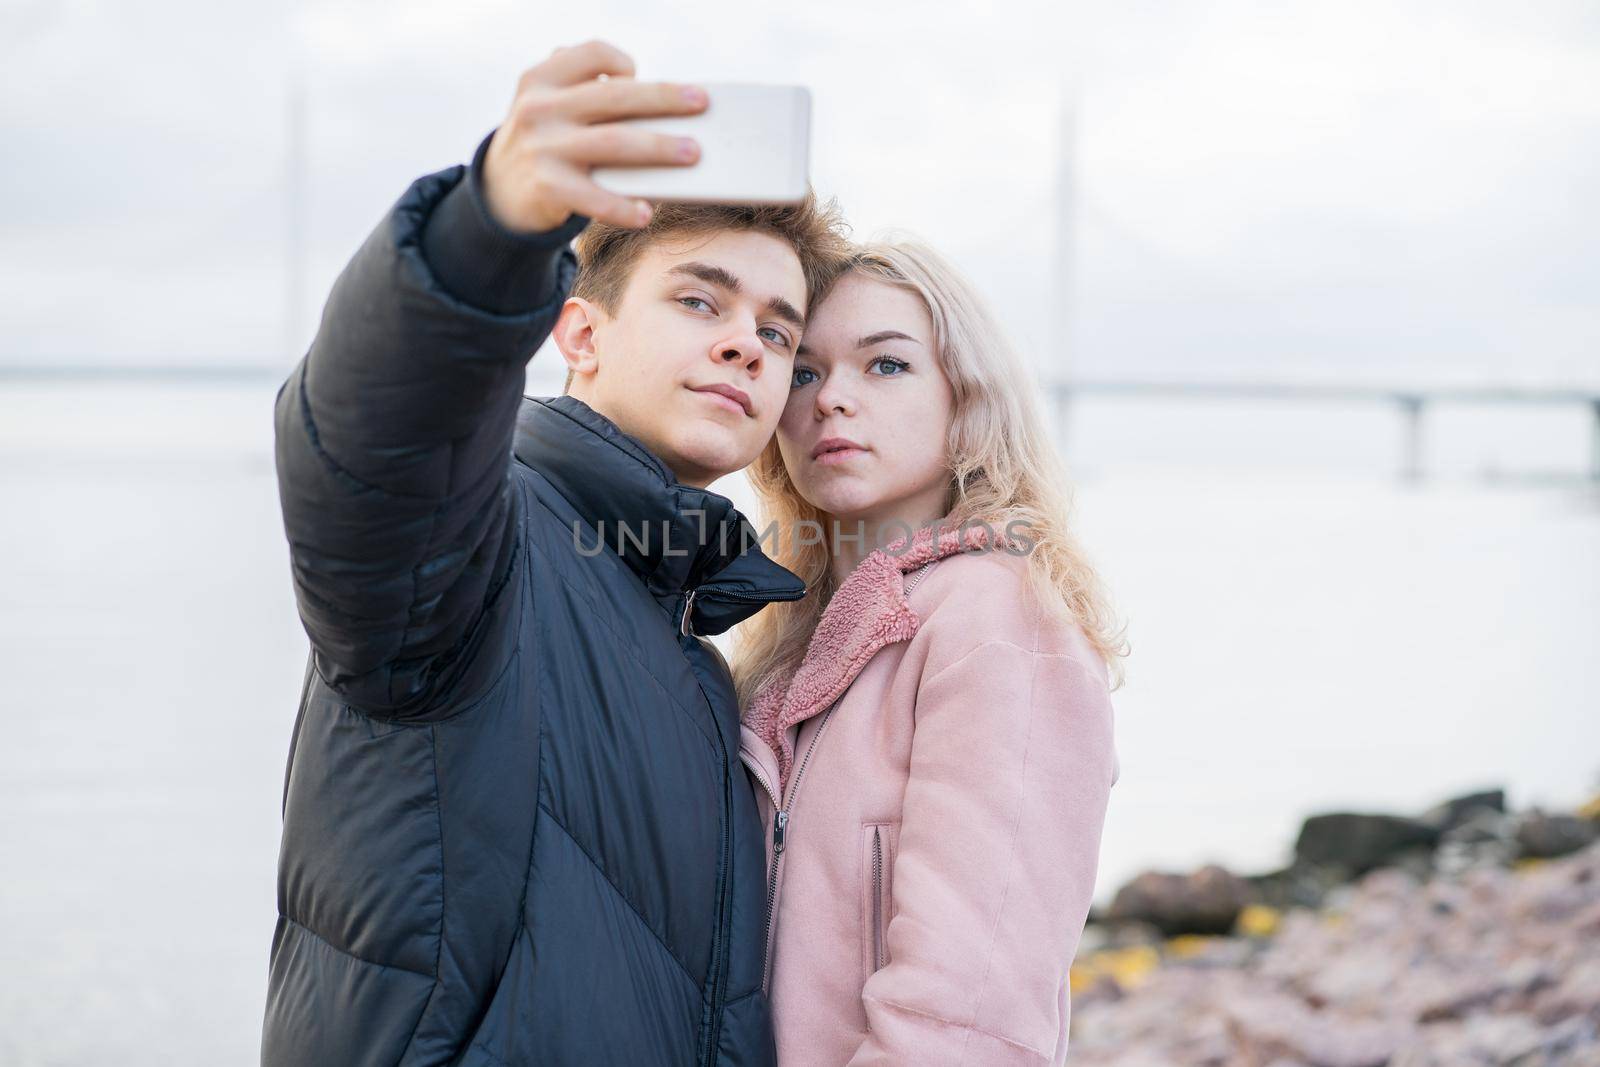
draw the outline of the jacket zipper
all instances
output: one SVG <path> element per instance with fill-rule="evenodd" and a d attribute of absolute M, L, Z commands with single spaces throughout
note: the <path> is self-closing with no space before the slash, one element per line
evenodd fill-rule
<path fill-rule="evenodd" d="M 781 595 L 741 592 L 728 589 L 720 589 L 712 585 L 693 587 L 686 591 L 683 613 L 680 618 L 680 634 L 687 636 L 692 634 L 691 624 L 693 604 L 699 594 L 703 591 L 713 599 L 721 599 L 754 603 L 771 603 L 792 601 L 804 598 L 805 590 Z"/>
<path fill-rule="evenodd" d="M 882 902 L 883 856 L 880 827 L 874 825 L 872 847 L 872 889 L 873 897 L 871 913 L 873 945 L 874 971 L 883 968 Z"/>
<path fill-rule="evenodd" d="M 767 603 L 789 601 L 801 599 L 806 595 L 805 589 L 792 593 L 786 593 L 781 595 L 769 593 L 763 594 L 755 594 L 738 591 L 730 588 L 718 588 L 713 584 L 697 588 L 709 588 L 712 596 L 725 599 Z"/>
<path fill-rule="evenodd" d="M 713 938 L 711 987 L 711 1016 L 703 1062 L 708 1065 L 714 1063 L 719 1043 L 725 987 L 726 970 L 723 965 L 723 929 L 728 920 L 731 903 L 731 826 L 732 814 L 730 789 L 732 785 L 731 776 L 725 776 L 724 781 L 722 846 L 720 892 L 720 908 Z"/>
<path fill-rule="evenodd" d="M 732 818 L 731 775 L 724 776 L 722 851 L 719 885 L 721 907 L 713 935 L 710 983 L 711 987 L 710 1018 L 700 1062 L 710 1064 L 714 1059 L 719 1043 L 726 973 L 722 958 L 724 928 L 730 917 L 731 899 L 731 824 Z M 686 590 L 680 624 L 680 636 L 693 636 L 692 625 L 693 604 L 702 587 L 692 587 Z M 804 596 L 804 589 L 795 594 L 776 597 L 741 593 L 728 590 L 713 590 L 711 595 L 746 601 L 796 600 Z M 718 728 L 718 738 L 725 765 L 727 760 L 727 752 Z M 770 941 L 771 907 L 769 899 L 767 940 Z"/>
<path fill-rule="evenodd" d="M 731 904 L 731 869 L 732 775 L 725 772 L 722 817 L 721 850 L 718 889 L 719 910 L 713 932 L 711 960 L 708 982 L 710 986 L 709 1020 L 704 1032 L 705 1041 L 699 1062 L 706 1065 L 713 1062 L 719 1042 L 726 974 L 723 963 L 724 947 L 724 929 L 728 922 Z M 680 635 L 693 636 L 704 646 L 707 642 L 693 633 L 691 624 L 693 605 L 700 588 L 691 586 L 685 593 L 683 611 L 680 621 Z M 718 745 L 725 766 L 728 758 L 726 745 L 721 736 L 721 729 L 717 726 Z M 712 646 L 720 661 L 722 655 Z"/>
<path fill-rule="evenodd" d="M 698 587 L 693 587 L 686 591 L 682 616 L 680 622 L 680 634 L 686 636 L 691 635 L 691 618 L 694 599 L 699 590 Z"/>

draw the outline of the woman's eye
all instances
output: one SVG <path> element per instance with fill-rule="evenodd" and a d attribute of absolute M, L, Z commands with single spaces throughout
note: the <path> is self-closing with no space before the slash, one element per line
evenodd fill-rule
<path fill-rule="evenodd" d="M 891 371 L 886 371 L 883 376 L 896 376 L 909 366 L 906 362 L 889 356 L 881 356 L 873 361 L 873 366 L 883 365 L 894 369 Z"/>
<path fill-rule="evenodd" d="M 805 385 L 810 384 L 809 380 L 802 381 L 800 375 L 810 375 L 814 378 L 815 376 L 813 372 L 805 368 L 796 368 L 793 373 L 791 380 L 791 388 L 797 388 Z"/>

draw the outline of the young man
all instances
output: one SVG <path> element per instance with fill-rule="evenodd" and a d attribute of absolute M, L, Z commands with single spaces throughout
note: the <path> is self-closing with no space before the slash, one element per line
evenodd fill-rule
<path fill-rule="evenodd" d="M 725 665 L 700 635 L 720 633 L 770 602 L 803 596 L 803 583 L 759 552 L 751 526 L 706 484 L 753 461 L 779 421 L 809 300 L 844 252 L 836 217 L 813 202 L 782 209 L 649 207 L 603 191 L 588 178 L 593 165 L 692 162 L 673 139 L 617 124 L 624 117 L 700 111 L 705 96 L 633 80 L 630 60 L 607 44 L 559 50 L 523 76 L 508 117 L 471 162 L 417 180 L 349 263 L 332 290 L 315 343 L 278 392 L 276 459 L 297 600 L 313 648 L 286 775 L 279 895 L 262 1050 L 263 1064 L 767 1064 L 775 1057 L 761 977 L 765 933 L 763 832 L 738 755 L 739 714 Z M 571 371 L 569 396 L 523 399 L 524 364 L 551 331 Z M 584 228 L 581 271 L 567 242 Z"/>

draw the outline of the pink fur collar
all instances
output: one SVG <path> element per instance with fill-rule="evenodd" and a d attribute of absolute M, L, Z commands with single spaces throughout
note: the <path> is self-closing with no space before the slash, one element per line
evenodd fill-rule
<path fill-rule="evenodd" d="M 743 722 L 778 756 L 780 797 L 785 787 L 795 757 L 786 730 L 824 711 L 840 697 L 875 654 L 886 645 L 912 638 L 922 621 L 906 602 L 904 575 L 970 546 L 975 549 L 989 538 L 991 531 L 980 523 L 962 532 L 953 526 L 928 526 L 917 530 L 908 549 L 904 537 L 866 556 L 846 578 L 827 606 L 809 642 L 804 659 L 797 670 L 762 687 L 743 714 Z"/>

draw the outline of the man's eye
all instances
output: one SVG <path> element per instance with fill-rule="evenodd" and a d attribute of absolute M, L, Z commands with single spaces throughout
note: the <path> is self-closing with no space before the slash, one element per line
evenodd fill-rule
<path fill-rule="evenodd" d="M 787 347 L 789 342 L 787 337 L 782 330 L 773 327 L 769 327 L 764 330 L 772 335 L 771 340 L 776 344 Z"/>
<path fill-rule="evenodd" d="M 791 388 L 796 388 L 811 383 L 808 381 L 799 380 L 801 375 L 810 375 L 814 378 L 814 373 L 805 368 L 796 368 L 793 373 L 791 379 Z"/>
<path fill-rule="evenodd" d="M 691 304 L 696 304 L 709 307 L 702 298 L 689 296 L 689 297 L 678 298 L 678 302 L 687 306 Z"/>

